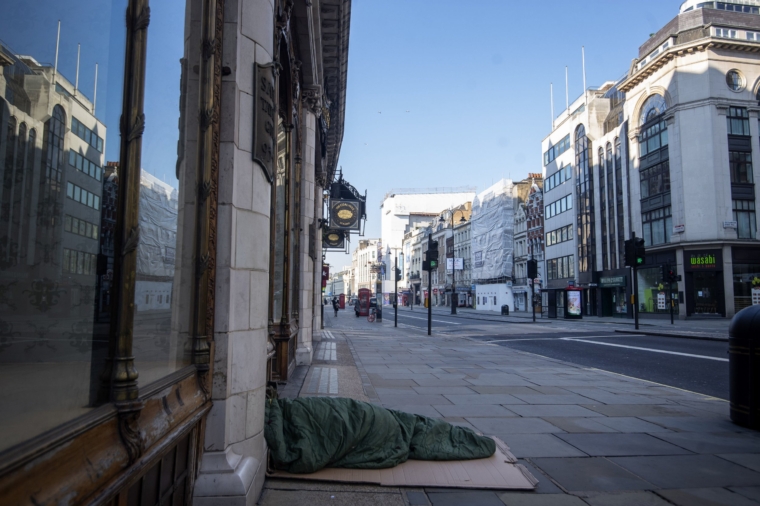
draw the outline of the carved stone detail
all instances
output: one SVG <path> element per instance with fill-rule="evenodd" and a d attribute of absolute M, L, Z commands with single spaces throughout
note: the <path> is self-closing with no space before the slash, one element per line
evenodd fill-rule
<path fill-rule="evenodd" d="M 128 403 L 117 403 L 117 409 L 119 410 L 118 419 L 118 425 L 120 438 L 127 452 L 129 465 L 133 464 L 142 456 L 144 448 L 143 439 L 143 435 L 140 430 L 137 422 L 139 418 L 141 411 L 144 406 L 142 402 L 132 402 Z"/>

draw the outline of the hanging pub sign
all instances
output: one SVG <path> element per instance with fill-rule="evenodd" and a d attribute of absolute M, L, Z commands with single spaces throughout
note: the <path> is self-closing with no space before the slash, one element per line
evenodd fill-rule
<path fill-rule="evenodd" d="M 329 224 L 331 228 L 341 230 L 360 230 L 361 207 L 359 201 L 353 200 L 336 200 L 330 199 L 330 220 Z"/>
<path fill-rule="evenodd" d="M 330 269 L 328 264 L 323 264 L 322 269 L 322 288 L 326 288 L 327 282 L 330 276 Z"/>
<path fill-rule="evenodd" d="M 346 246 L 346 233 L 342 230 L 338 230 L 328 228 L 323 230 L 323 248 L 331 250 L 344 250 Z"/>
<path fill-rule="evenodd" d="M 261 166 L 268 181 L 272 184 L 274 171 L 273 167 L 276 138 L 275 124 L 276 126 L 275 72 L 273 63 L 263 64 L 254 64 L 253 72 L 254 78 L 253 117 L 253 145 L 252 154 L 253 160 Z"/>

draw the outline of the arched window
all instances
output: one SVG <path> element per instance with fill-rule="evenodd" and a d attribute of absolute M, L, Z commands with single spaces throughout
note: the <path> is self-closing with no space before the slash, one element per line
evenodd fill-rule
<path fill-rule="evenodd" d="M 14 156 L 16 145 L 16 133 L 17 121 L 15 117 L 11 116 L 8 121 L 6 128 L 5 137 L 6 152 L 5 153 L 5 162 L 3 172 L 3 185 L 5 189 L 9 189 L 12 184 L 12 175 L 14 163 Z M 3 198 L 3 202 L 5 202 L 6 198 Z"/>
<path fill-rule="evenodd" d="M 605 155 L 604 148 L 600 147 L 598 150 L 599 165 L 598 163 L 600 207 L 601 231 L 602 267 L 603 270 L 609 268 L 608 250 L 608 235 L 606 226 L 607 218 L 607 201 L 605 189 L 606 188 L 605 183 Z"/>
<path fill-rule="evenodd" d="M 41 163 L 42 168 L 41 193 L 38 205 L 38 223 L 44 227 L 52 227 L 60 220 L 61 208 L 60 200 L 61 194 L 64 158 L 63 154 L 66 119 L 66 115 L 61 105 L 55 105 L 53 114 L 46 124 L 43 140 L 43 157 Z"/>
<path fill-rule="evenodd" d="M 607 212 L 607 227 L 609 238 L 610 249 L 609 262 L 609 269 L 618 269 L 616 252 L 618 247 L 617 238 L 615 231 L 615 188 L 612 144 L 609 141 L 606 145 L 606 190 L 600 187 L 600 192 L 606 192 Z"/>
<path fill-rule="evenodd" d="M 662 96 L 658 94 L 654 94 L 647 99 L 642 106 L 639 121 L 639 125 L 642 126 L 664 113 L 667 108 L 666 102 Z"/>

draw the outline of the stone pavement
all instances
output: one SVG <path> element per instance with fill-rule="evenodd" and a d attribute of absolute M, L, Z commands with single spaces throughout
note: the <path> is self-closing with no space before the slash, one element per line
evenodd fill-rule
<path fill-rule="evenodd" d="M 299 395 L 342 395 L 363 398 L 386 407 L 444 419 L 503 439 L 540 482 L 536 492 L 483 491 L 434 489 L 405 489 L 274 480 L 267 481 L 259 504 L 267 506 L 286 504 L 337 504 L 547 506 L 732 505 L 760 505 L 760 433 L 740 428 L 729 421 L 727 402 L 699 394 L 466 339 L 393 328 L 392 319 L 376 325 L 343 313 L 335 320 L 327 319 L 328 330 L 316 353 L 326 360 L 316 360 L 307 373 Z M 330 369 L 336 370 L 337 378 L 332 382 Z"/>

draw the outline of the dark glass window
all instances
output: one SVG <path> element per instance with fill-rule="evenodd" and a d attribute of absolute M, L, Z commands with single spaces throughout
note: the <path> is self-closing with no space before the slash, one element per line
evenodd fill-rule
<path fill-rule="evenodd" d="M 643 235 L 646 246 L 653 246 L 669 242 L 669 236 L 672 231 L 671 207 L 669 206 L 649 212 L 642 213 Z"/>
<path fill-rule="evenodd" d="M 600 147 L 598 151 L 598 162 L 600 197 L 601 231 L 602 269 L 606 269 L 609 265 L 608 250 L 608 232 L 606 227 L 607 219 L 607 201 L 605 191 L 605 154 L 604 149 Z"/>
<path fill-rule="evenodd" d="M 608 142 L 606 145 L 606 185 L 608 213 L 608 218 L 607 223 L 610 245 L 610 257 L 609 268 L 613 269 L 617 268 L 617 258 L 616 254 L 617 248 L 617 240 L 615 232 L 615 203 L 614 174 L 613 159 L 612 144 Z M 604 188 L 600 188 L 600 192 L 604 193 Z"/>
<path fill-rule="evenodd" d="M 575 154 L 576 188 L 577 230 L 579 272 L 587 272 L 596 270 L 594 216 L 594 187 L 593 174 L 589 167 L 589 142 L 583 125 L 578 125 L 575 134 Z"/>
<path fill-rule="evenodd" d="M 662 193 L 666 193 L 670 191 L 669 167 L 669 160 L 648 168 L 640 172 L 640 179 L 641 197 L 642 199 L 657 195 Z"/>
<path fill-rule="evenodd" d="M 739 107 L 729 107 L 727 118 L 728 135 L 746 136 L 750 136 L 749 117 L 747 109 Z"/>
<path fill-rule="evenodd" d="M 547 260 L 547 276 L 548 280 L 572 278 L 575 276 L 574 267 L 574 260 L 573 255 Z"/>
<path fill-rule="evenodd" d="M 737 221 L 737 230 L 738 238 L 743 239 L 757 239 L 757 228 L 755 204 L 755 200 L 732 200 L 734 222 Z"/>
<path fill-rule="evenodd" d="M 730 151 L 729 156 L 731 180 L 732 183 L 753 183 L 752 155 L 750 152 Z"/>
<path fill-rule="evenodd" d="M 616 200 L 617 227 L 618 243 L 620 245 L 624 244 L 625 238 L 623 195 L 622 165 L 621 142 L 619 138 L 615 138 L 615 172 Z M 618 251 L 618 265 L 624 265 L 624 248 L 620 247 Z"/>

